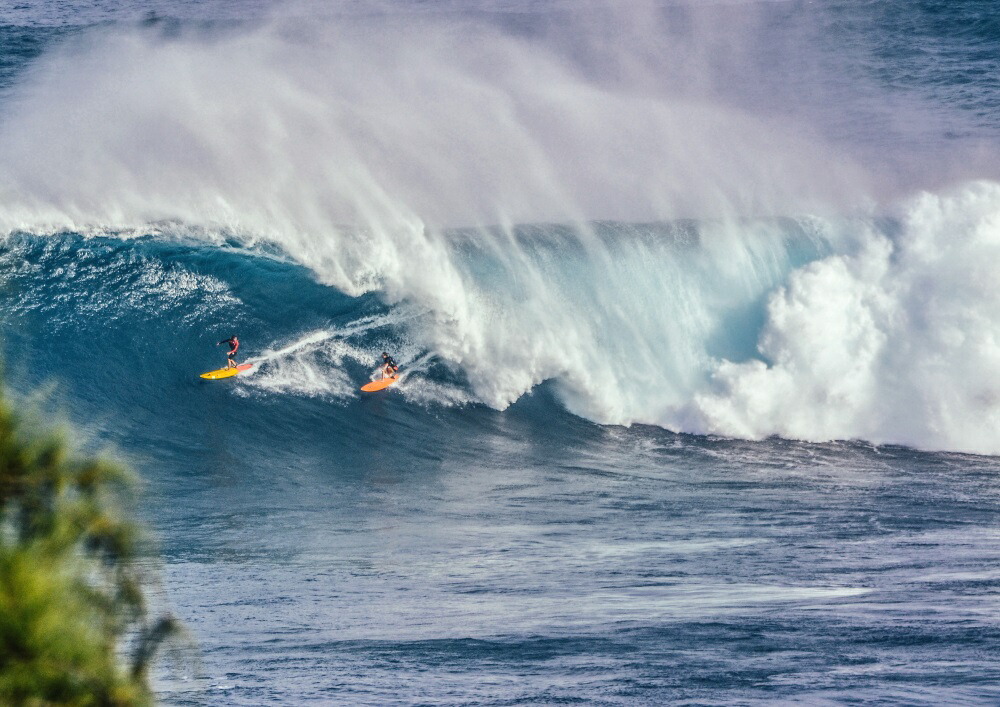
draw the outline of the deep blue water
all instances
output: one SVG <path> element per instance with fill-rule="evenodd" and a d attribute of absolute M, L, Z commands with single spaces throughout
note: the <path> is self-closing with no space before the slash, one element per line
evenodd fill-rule
<path fill-rule="evenodd" d="M 522 75 L 497 47 L 493 64 L 450 75 L 442 92 L 412 104 L 415 122 L 447 128 L 463 148 L 489 150 L 475 124 L 433 106 L 503 96 L 495 130 L 514 124 L 526 134 L 524 163 L 496 154 L 496 187 L 513 206 L 539 209 L 529 225 L 446 223 L 451 204 L 435 181 L 385 159 L 356 174 L 358 225 L 339 221 L 333 179 L 310 156 L 323 147 L 346 165 L 357 138 L 371 154 L 403 150 L 362 91 L 342 104 L 320 91 L 302 56 L 328 58 L 295 23 L 238 57 L 261 72 L 244 82 L 225 59 L 259 29 L 267 4 L 149 3 L 125 10 L 97 2 L 84 9 L 28 2 L 0 12 L 0 222 L 0 317 L 7 381 L 21 394 L 48 390 L 47 407 L 79 429 L 83 447 L 109 449 L 133 463 L 144 481 L 139 513 L 157 537 L 162 555 L 156 601 L 184 620 L 194 647 L 157 670 L 157 694 L 164 704 L 995 704 L 1000 702 L 1000 446 L 995 269 L 1000 243 L 996 156 L 1000 10 L 988 2 L 738 3 L 691 9 L 669 3 L 667 30 L 621 49 L 614 43 L 644 23 L 622 10 L 605 11 L 586 48 L 556 31 L 573 13 L 541 3 L 468 9 L 414 3 L 433 28 L 475 18 L 525 42 L 557 45 L 577 73 L 569 80 L 536 56 Z M 562 114 L 566 135 L 546 134 L 517 88 L 538 74 L 600 113 L 627 74 L 634 124 L 676 102 L 721 118 L 736 172 L 760 125 L 782 120 L 828 146 L 829 172 L 850 161 L 873 190 L 857 200 L 840 180 L 751 199 L 730 192 L 700 129 L 679 119 L 719 190 L 686 191 L 698 175 L 672 182 L 654 170 L 641 177 L 677 194 L 676 211 L 592 220 L 572 209 L 562 221 L 509 185 L 558 181 L 549 198 L 585 190 L 546 150 L 585 159 L 572 132 L 593 136 L 585 116 Z M 206 383 L 197 374 L 225 363 L 218 341 L 236 332 L 256 370 L 233 380 Z M 732 50 L 705 64 L 692 60 L 650 80 L 632 62 L 661 69 L 662 49 L 700 44 Z M 385 394 L 361 395 L 382 350 L 392 351 L 408 377 Z M 391 81 L 383 66 L 346 65 L 373 84 Z M 645 166 L 634 144 L 608 133 L 611 148 Z M 350 126 L 320 139 L 312 115 Z M 252 143 L 240 139 L 257 106 L 264 117 Z M 467 164 L 443 142 L 434 166 Z M 127 53 L 135 73 L 104 55 L 108 46 Z M 472 176 L 456 166 L 447 179 L 459 192 Z M 774 160 L 774 180 L 801 164 Z M 739 214 L 710 212 L 720 195 Z M 310 100 L 266 103 L 302 89 Z M 241 156 L 237 166 L 218 168 L 218 155 Z M 671 141 L 651 143 L 679 161 Z M 359 115 L 379 127 L 355 131 Z M 316 72 L 340 77 L 344 63 Z"/>

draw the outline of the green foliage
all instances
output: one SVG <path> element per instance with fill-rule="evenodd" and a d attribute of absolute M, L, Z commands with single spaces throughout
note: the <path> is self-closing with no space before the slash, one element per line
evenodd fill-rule
<path fill-rule="evenodd" d="M 157 645 L 177 628 L 170 617 L 147 620 L 143 592 L 143 572 L 139 557 L 142 540 L 138 526 L 123 513 L 134 479 L 122 466 L 104 460 L 81 457 L 73 452 L 66 440 L 54 433 L 32 433 L 0 390 L 0 704 L 142 705 L 153 702 L 145 671 Z M 124 654 L 127 641 L 131 658 Z"/>

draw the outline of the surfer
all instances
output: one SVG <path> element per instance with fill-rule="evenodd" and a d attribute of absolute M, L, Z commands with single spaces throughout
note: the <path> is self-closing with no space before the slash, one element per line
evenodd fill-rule
<path fill-rule="evenodd" d="M 389 356 L 387 352 L 382 353 L 383 364 L 382 369 L 383 379 L 395 377 L 396 372 L 398 371 L 398 367 L 394 360 Z"/>
<path fill-rule="evenodd" d="M 229 338 L 221 341 L 217 343 L 217 346 L 226 343 L 232 348 L 227 354 L 228 368 L 235 368 L 237 365 L 234 359 L 234 357 L 238 350 L 240 344 L 236 335 L 234 335 Z"/>

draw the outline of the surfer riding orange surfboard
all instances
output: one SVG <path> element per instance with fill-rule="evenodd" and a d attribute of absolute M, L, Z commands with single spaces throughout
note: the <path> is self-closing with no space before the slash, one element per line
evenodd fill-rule
<path fill-rule="evenodd" d="M 381 390 L 395 383 L 398 379 L 398 366 L 393 359 L 387 352 L 382 352 L 383 363 L 380 369 L 383 377 L 379 380 L 371 382 L 361 387 L 361 390 L 365 392 L 372 392 Z"/>
<path fill-rule="evenodd" d="M 387 352 L 383 352 L 382 355 L 383 363 L 382 370 L 383 378 L 396 377 L 396 373 L 398 370 L 398 366 L 392 358 Z"/>

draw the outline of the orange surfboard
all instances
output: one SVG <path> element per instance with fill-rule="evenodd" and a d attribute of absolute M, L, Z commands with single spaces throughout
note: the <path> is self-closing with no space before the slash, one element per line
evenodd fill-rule
<path fill-rule="evenodd" d="M 398 376 L 394 376 L 389 378 L 373 381 L 362 386 L 359 390 L 366 392 L 373 392 L 385 389 L 398 381 Z"/>

